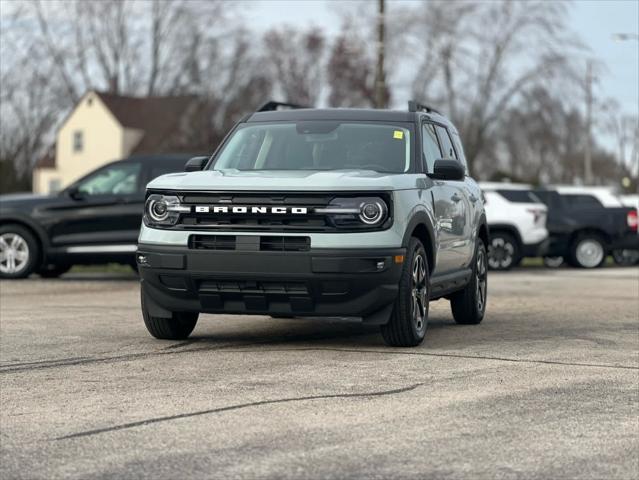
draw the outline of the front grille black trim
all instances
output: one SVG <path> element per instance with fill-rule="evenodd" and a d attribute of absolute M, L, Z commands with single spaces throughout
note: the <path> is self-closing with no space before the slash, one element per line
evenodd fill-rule
<path fill-rule="evenodd" d="M 294 236 L 260 236 L 260 251 L 286 251 L 305 252 L 310 250 L 310 237 Z"/>
<path fill-rule="evenodd" d="M 228 251 L 236 249 L 236 236 L 224 235 L 191 235 L 189 238 L 189 249 L 208 250 L 224 250 Z"/>

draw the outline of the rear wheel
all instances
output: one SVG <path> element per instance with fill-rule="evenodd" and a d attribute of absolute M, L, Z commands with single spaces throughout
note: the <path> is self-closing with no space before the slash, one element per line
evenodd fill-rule
<path fill-rule="evenodd" d="M 35 270 L 40 253 L 38 244 L 33 234 L 28 230 L 20 225 L 12 224 L 7 224 L 0 227 L 0 278 L 26 278 Z"/>
<path fill-rule="evenodd" d="M 616 264 L 620 266 L 631 266 L 639 264 L 639 250 L 627 249 L 621 250 L 615 250 L 611 253 Z"/>
<path fill-rule="evenodd" d="M 197 312 L 172 312 L 171 317 L 158 317 L 152 316 L 147 308 L 144 291 L 141 294 L 141 304 L 144 322 L 147 329 L 152 336 L 159 339 L 176 340 L 185 339 L 191 334 L 197 323 L 199 315 Z"/>
<path fill-rule="evenodd" d="M 599 235 L 587 233 L 577 237 L 571 246 L 569 259 L 569 263 L 573 266 L 583 268 L 596 268 L 601 266 L 605 260 L 606 253 L 604 240 Z"/>
<path fill-rule="evenodd" d="M 518 265 L 521 260 L 521 249 L 517 240 L 512 234 L 504 232 L 491 233 L 490 239 L 490 243 L 488 247 L 488 266 L 494 270 L 508 270 Z"/>
<path fill-rule="evenodd" d="M 411 238 L 399 286 L 399 294 L 394 306 L 390 321 L 385 325 L 381 325 L 381 333 L 387 345 L 399 347 L 410 347 L 419 345 L 425 337 L 428 320 L 430 283 L 428 262 L 425 250 L 421 242 L 416 238 Z"/>
<path fill-rule="evenodd" d="M 479 324 L 483 319 L 485 313 L 487 297 L 487 253 L 483 241 L 478 239 L 473 265 L 471 279 L 464 289 L 454 294 L 451 298 L 451 309 L 456 323 L 461 324 Z"/>

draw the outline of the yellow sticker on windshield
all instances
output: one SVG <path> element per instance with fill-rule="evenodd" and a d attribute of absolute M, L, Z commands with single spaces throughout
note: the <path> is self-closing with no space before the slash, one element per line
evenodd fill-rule
<path fill-rule="evenodd" d="M 394 139 L 403 139 L 403 131 L 399 130 L 395 130 L 393 136 Z"/>

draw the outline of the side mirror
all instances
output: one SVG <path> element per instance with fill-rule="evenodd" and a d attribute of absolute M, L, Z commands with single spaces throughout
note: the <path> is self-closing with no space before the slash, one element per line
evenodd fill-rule
<path fill-rule="evenodd" d="M 464 169 L 459 161 L 452 159 L 440 159 L 435 161 L 434 166 L 433 173 L 428 176 L 437 180 L 443 180 L 456 181 L 463 180 L 465 175 Z"/>
<path fill-rule="evenodd" d="M 70 186 L 65 192 L 70 198 L 77 201 L 82 200 L 86 197 L 85 196 L 83 192 L 81 192 L 77 186 Z"/>
<path fill-rule="evenodd" d="M 209 157 L 203 156 L 197 156 L 199 157 L 194 157 L 188 160 L 185 165 L 184 171 L 188 172 L 195 171 L 201 171 L 204 167 L 208 161 Z"/>

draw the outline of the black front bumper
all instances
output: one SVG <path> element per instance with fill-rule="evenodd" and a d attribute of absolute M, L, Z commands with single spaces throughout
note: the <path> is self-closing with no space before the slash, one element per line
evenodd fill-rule
<path fill-rule="evenodd" d="M 398 287 L 403 265 L 396 257 L 405 255 L 405 249 L 349 249 L 339 250 L 315 249 L 305 252 L 280 252 L 204 250 L 140 244 L 136 255 L 147 307 L 153 316 L 166 316 L 175 311 L 194 311 L 208 313 L 254 314 L 303 316 L 360 317 L 369 323 L 386 323 L 398 292 Z"/>

